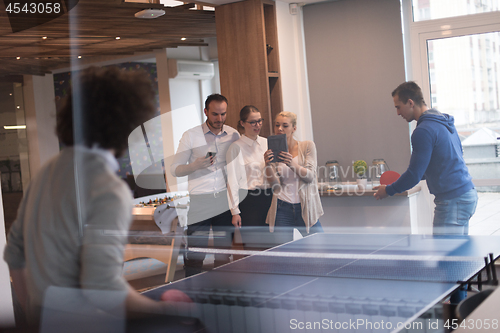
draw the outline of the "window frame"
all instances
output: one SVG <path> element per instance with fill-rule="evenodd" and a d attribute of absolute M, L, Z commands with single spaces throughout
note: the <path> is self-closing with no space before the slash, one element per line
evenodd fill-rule
<path fill-rule="evenodd" d="M 413 9 L 411 0 L 401 0 L 402 10 L 403 30 L 408 38 L 404 38 L 407 80 L 414 80 L 422 89 L 424 99 L 430 101 L 430 81 L 429 77 L 430 73 L 427 48 L 427 41 L 429 40 L 462 36 L 466 35 L 487 33 L 500 31 L 500 11 L 476 14 L 414 22 L 413 19 Z M 500 179 L 474 179 L 475 186 L 500 186 Z M 413 130 L 416 124 L 412 124 L 411 131 Z"/>

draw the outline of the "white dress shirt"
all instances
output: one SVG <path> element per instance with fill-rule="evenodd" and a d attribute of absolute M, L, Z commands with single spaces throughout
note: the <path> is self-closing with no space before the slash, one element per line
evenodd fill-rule
<path fill-rule="evenodd" d="M 258 188 L 265 189 L 270 186 L 265 179 L 264 174 L 265 163 L 264 158 L 264 153 L 268 150 L 267 139 L 260 136 L 259 135 L 255 141 L 244 135 L 240 139 L 234 142 L 229 148 L 227 153 L 228 189 L 228 195 L 229 205 L 232 215 L 241 214 L 238 205 L 244 198 L 239 198 L 239 189 L 250 190 L 254 190 Z"/>
<path fill-rule="evenodd" d="M 191 195 L 216 193 L 226 189 L 225 171 L 226 165 L 226 153 L 230 145 L 235 141 L 239 139 L 239 133 L 231 127 L 224 125 L 221 132 L 217 134 L 212 133 L 207 124 L 203 124 L 187 130 L 183 135 L 179 143 L 177 151 L 170 169 L 173 176 L 176 176 L 175 170 L 180 165 L 190 164 L 200 157 L 205 157 L 208 152 L 216 152 L 215 163 L 206 169 L 197 170 L 188 175 L 188 190 Z"/>

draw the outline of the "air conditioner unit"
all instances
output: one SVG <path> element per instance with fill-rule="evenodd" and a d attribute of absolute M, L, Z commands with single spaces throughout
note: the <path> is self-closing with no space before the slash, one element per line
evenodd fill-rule
<path fill-rule="evenodd" d="M 207 61 L 196 61 L 188 60 L 168 59 L 169 69 L 169 78 L 191 79 L 202 80 L 206 80 L 214 78 L 214 63 Z"/>

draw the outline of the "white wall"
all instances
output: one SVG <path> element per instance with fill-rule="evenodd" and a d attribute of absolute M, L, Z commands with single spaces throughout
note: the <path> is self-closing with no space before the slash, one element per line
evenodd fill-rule
<path fill-rule="evenodd" d="M 175 178 L 170 173 L 170 167 L 173 156 L 177 150 L 179 141 L 185 131 L 202 123 L 205 119 L 203 111 L 205 98 L 211 94 L 220 91 L 218 76 L 210 80 L 196 80 L 173 78 L 175 79 L 168 79 L 168 88 L 170 107 L 168 114 L 162 113 L 161 120 L 163 132 L 163 145 L 164 158 L 167 181 L 170 191 L 178 191 L 187 190 L 187 177 Z M 218 55 L 213 53 L 215 39 L 208 40 L 210 46 L 206 47 L 186 47 L 166 50 L 166 57 L 170 59 L 181 59 L 209 61 Z M 165 66 L 159 66 L 162 61 L 162 54 L 157 53 L 158 79 L 160 98 L 160 105 L 166 97 L 161 95 L 167 93 L 165 82 L 168 77 L 165 72 Z M 216 65 L 216 70 L 218 73 L 218 68 Z"/>
<path fill-rule="evenodd" d="M 314 140 L 313 132 L 309 94 L 303 30 L 303 12 L 301 6 L 298 15 L 291 15 L 289 9 L 289 4 L 285 2 L 276 1 L 276 7 L 280 61 L 280 70 L 283 100 L 283 110 L 297 113 L 298 123 L 296 135 L 298 140 Z"/>
<path fill-rule="evenodd" d="M 383 0 L 379 1 L 359 0 L 320 3 L 300 7 L 298 15 L 290 15 L 288 3 L 277 0 L 276 4 L 284 109 L 298 114 L 298 127 L 297 136 L 299 140 L 314 140 L 318 149 L 318 165 L 323 165 L 328 160 L 337 159 L 350 179 L 352 160 L 365 159 L 370 166 L 374 158 L 384 158 L 392 169 L 401 173 L 406 170 L 410 155 L 409 126 L 396 115 L 390 94 L 397 85 L 405 80 L 405 68 L 399 0 Z M 332 208 L 328 205 L 329 215 L 322 218 L 326 225 L 342 226 L 364 211 L 370 217 L 365 222 L 377 227 L 386 216 L 373 217 L 382 206 L 395 205 L 399 208 L 400 225 L 408 230 L 410 222 L 412 232 L 429 233 L 432 220 L 432 207 L 425 182 L 421 182 L 422 192 L 411 198 L 399 198 L 390 202 L 376 202 L 370 198 L 342 200 L 350 203 L 345 207 Z M 397 225 L 397 217 L 393 216 L 392 224 Z M 327 202 L 337 202 L 326 197 Z M 345 218 L 352 214 L 346 221 L 339 221 Z M 364 200 L 361 208 L 357 205 Z"/>
<path fill-rule="evenodd" d="M 369 1 L 350 0 L 346 1 L 322 3 L 300 7 L 297 15 L 290 15 L 288 2 L 276 1 L 279 48 L 284 110 L 295 112 L 298 116 L 297 139 L 302 140 L 315 140 L 318 150 L 318 164 L 323 165 L 328 160 L 337 159 L 344 169 L 350 167 L 353 160 L 365 159 L 369 165 L 374 158 L 385 158 L 392 170 L 403 172 L 408 165 L 410 153 L 409 127 L 396 116 L 390 93 L 397 85 L 405 80 L 401 25 L 398 0 L 386 0 L 376 4 Z M 307 23 L 308 32 L 304 30 Z M 308 13 L 305 20 L 304 12 Z"/>
<path fill-rule="evenodd" d="M 396 196 L 386 200 L 378 201 L 369 196 L 358 196 L 354 195 L 349 197 L 338 197 L 334 196 L 326 197 L 321 197 L 321 202 L 325 214 L 319 219 L 325 232 L 371 233 L 386 233 L 407 234 L 412 233 L 413 229 L 410 205 L 410 199 L 419 197 L 418 195 L 410 198 L 403 196 Z"/>
<path fill-rule="evenodd" d="M 210 80 L 197 80 L 181 79 L 177 78 L 169 80 L 170 97 L 171 105 L 171 109 L 174 110 L 186 107 L 192 105 L 198 110 L 199 118 L 203 121 L 206 119 L 203 112 L 205 99 L 211 94 L 220 91 L 220 86 L 217 79 L 219 67 L 215 66 L 216 76 Z M 203 47 L 180 47 L 172 49 L 167 49 L 167 57 L 170 59 L 213 61 L 217 54 L 213 54 L 214 47 L 216 51 L 216 39 L 208 39 L 209 46 Z M 199 124 L 198 120 L 193 119 L 193 126 Z"/>
<path fill-rule="evenodd" d="M 408 124 L 397 115 L 392 101 L 391 92 L 396 86 L 405 81 L 405 72 L 400 7 L 399 0 L 351 0 L 345 1 L 327 2 L 304 6 L 304 35 L 314 137 L 318 152 L 318 165 L 324 165 L 326 161 L 333 159 L 338 160 L 343 170 L 351 168 L 353 160 L 364 159 L 370 166 L 373 159 L 382 158 L 386 160 L 391 169 L 401 173 L 406 170 L 410 156 L 409 129 Z M 349 179 L 354 176 L 349 172 Z"/>

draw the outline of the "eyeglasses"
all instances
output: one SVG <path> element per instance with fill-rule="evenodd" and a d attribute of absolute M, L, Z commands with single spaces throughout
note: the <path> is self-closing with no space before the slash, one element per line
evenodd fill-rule
<path fill-rule="evenodd" d="M 250 125 L 255 127 L 257 124 L 261 125 L 263 123 L 264 119 L 260 118 L 262 119 L 260 119 L 256 121 L 249 121 L 251 122 L 245 121 L 245 122 L 250 124 Z"/>

